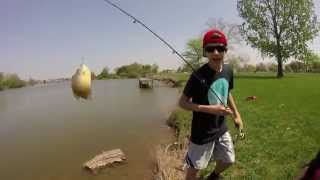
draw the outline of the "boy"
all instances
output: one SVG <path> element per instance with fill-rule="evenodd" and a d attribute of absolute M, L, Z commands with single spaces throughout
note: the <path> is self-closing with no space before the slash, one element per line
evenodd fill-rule
<path fill-rule="evenodd" d="M 215 169 L 207 179 L 219 179 L 220 172 L 221 173 L 235 162 L 235 157 L 233 145 L 230 133 L 228 131 L 225 121 L 225 116 L 231 115 L 233 117 L 235 125 L 241 130 L 243 126 L 242 120 L 230 91 L 233 87 L 233 72 L 231 68 L 223 63 L 224 56 L 227 51 L 227 40 L 224 34 L 218 30 L 213 29 L 204 34 L 203 41 L 203 56 L 208 58 L 208 63 L 204 65 L 191 75 L 185 87 L 182 95 L 179 101 L 179 105 L 183 108 L 187 110 L 193 111 L 191 135 L 188 151 L 186 157 L 186 162 L 188 166 L 186 177 L 186 180 L 192 180 L 197 179 L 197 172 L 201 169 L 206 168 L 210 160 L 212 159 L 216 161 L 216 165 Z M 225 107 L 226 104 L 230 107 Z"/>

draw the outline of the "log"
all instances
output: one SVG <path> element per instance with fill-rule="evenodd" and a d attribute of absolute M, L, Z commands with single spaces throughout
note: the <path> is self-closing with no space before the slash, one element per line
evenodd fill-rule
<path fill-rule="evenodd" d="M 88 161 L 83 164 L 83 167 L 89 170 L 94 173 L 97 173 L 98 170 L 107 166 L 111 165 L 115 163 L 120 163 L 126 160 L 125 154 L 123 153 L 121 149 L 113 149 L 115 150 L 105 151 L 104 151 L 100 154 L 95 156 L 95 157 Z"/>

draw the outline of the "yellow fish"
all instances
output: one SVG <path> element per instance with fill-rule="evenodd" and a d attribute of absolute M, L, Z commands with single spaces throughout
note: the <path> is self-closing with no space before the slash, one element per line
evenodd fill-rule
<path fill-rule="evenodd" d="M 91 93 L 91 72 L 89 68 L 86 65 L 82 64 L 81 63 L 80 68 L 77 69 L 75 74 L 72 77 L 72 88 L 74 96 L 78 99 L 81 97 L 85 99 L 89 99 L 87 98 L 90 97 Z"/>

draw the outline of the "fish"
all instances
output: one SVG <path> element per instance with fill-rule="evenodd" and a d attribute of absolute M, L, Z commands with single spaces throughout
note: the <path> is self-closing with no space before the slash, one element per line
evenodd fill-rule
<path fill-rule="evenodd" d="M 81 98 L 86 99 L 90 98 L 91 96 L 91 72 L 89 68 L 84 64 L 81 64 L 79 68 L 77 69 L 75 73 L 72 77 L 71 81 L 71 85 L 74 97 L 77 99 Z"/>

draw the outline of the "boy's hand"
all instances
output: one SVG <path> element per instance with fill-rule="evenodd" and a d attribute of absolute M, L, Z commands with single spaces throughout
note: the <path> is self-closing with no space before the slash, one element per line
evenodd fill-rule
<path fill-rule="evenodd" d="M 235 125 L 238 130 L 238 135 L 237 135 L 240 139 L 244 139 L 245 138 L 245 134 L 243 130 L 243 125 L 242 121 L 240 117 L 234 117 L 234 121 Z"/>
<path fill-rule="evenodd" d="M 206 112 L 212 114 L 223 116 L 232 115 L 233 113 L 231 109 L 227 107 L 227 108 L 222 105 L 208 105 L 206 109 Z"/>

